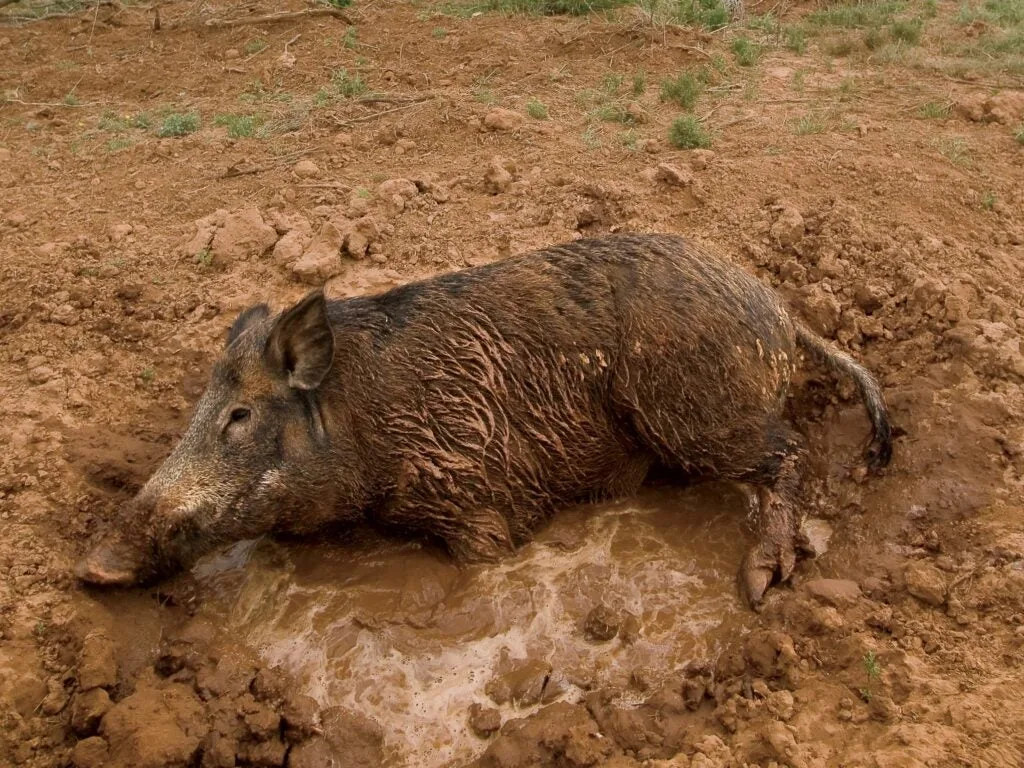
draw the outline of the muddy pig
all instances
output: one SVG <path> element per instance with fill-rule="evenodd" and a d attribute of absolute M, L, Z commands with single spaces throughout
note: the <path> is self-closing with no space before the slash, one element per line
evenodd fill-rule
<path fill-rule="evenodd" d="M 633 494 L 654 465 L 683 475 L 730 478 L 755 490 L 758 538 L 740 566 L 740 586 L 755 605 L 775 578 L 786 580 L 795 566 L 799 520 L 793 501 L 803 450 L 801 439 L 782 414 L 799 349 L 856 381 L 873 425 L 866 461 L 874 469 L 888 464 L 893 438 L 880 386 L 861 365 L 790 318 L 775 292 L 741 270 L 678 236 L 618 235 L 575 242 L 406 285 L 381 294 L 334 301 L 316 291 L 276 317 L 262 304 L 239 315 L 183 439 L 128 506 L 123 522 L 76 565 L 76 574 L 88 583 L 125 585 L 150 580 L 191 564 L 201 555 L 227 543 L 273 533 L 308 534 L 329 525 L 366 522 L 438 541 L 459 561 L 491 560 L 511 552 L 560 506 Z"/>

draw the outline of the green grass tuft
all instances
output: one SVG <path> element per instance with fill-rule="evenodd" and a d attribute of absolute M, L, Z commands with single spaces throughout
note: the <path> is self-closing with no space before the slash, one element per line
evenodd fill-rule
<path fill-rule="evenodd" d="M 692 72 L 682 72 L 674 78 L 663 80 L 661 84 L 660 101 L 665 102 L 672 102 L 689 111 L 693 109 L 699 97 L 704 90 L 705 86 L 703 78 Z"/>
<path fill-rule="evenodd" d="M 738 65 L 744 67 L 750 67 L 756 64 L 761 54 L 761 47 L 748 38 L 741 36 L 732 41 L 731 50 L 735 57 Z"/>
<path fill-rule="evenodd" d="M 918 116 L 925 119 L 944 119 L 949 117 L 951 113 L 951 105 L 947 103 L 931 102 L 927 102 L 920 107 L 917 112 Z"/>
<path fill-rule="evenodd" d="M 182 114 L 184 113 L 171 113 L 165 117 L 158 131 L 158 136 L 163 138 L 174 137 L 182 137 L 198 131 L 200 127 L 200 118 L 198 114 L 194 113 Z"/>
<path fill-rule="evenodd" d="M 694 115 L 685 115 L 674 120 L 669 129 L 668 136 L 670 144 L 679 149 L 686 149 L 707 148 L 711 146 L 712 140 L 710 135 Z"/>
<path fill-rule="evenodd" d="M 533 98 L 526 104 L 526 112 L 531 118 L 539 120 L 544 120 L 548 119 L 548 107 L 544 104 L 535 98 Z"/>
<path fill-rule="evenodd" d="M 215 116 L 215 125 L 227 127 L 229 137 L 234 138 L 245 138 L 252 137 L 262 121 L 259 117 L 248 115 L 239 115 L 228 114 Z"/>

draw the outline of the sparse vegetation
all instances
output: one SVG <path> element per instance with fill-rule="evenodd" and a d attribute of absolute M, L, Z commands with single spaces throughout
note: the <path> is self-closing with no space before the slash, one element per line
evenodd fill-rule
<path fill-rule="evenodd" d="M 917 112 L 918 116 L 925 119 L 944 119 L 949 117 L 951 112 L 951 106 L 949 103 L 927 102 L 920 107 Z"/>
<path fill-rule="evenodd" d="M 937 148 L 942 155 L 954 165 L 961 168 L 967 168 L 972 166 L 973 162 L 968 144 L 964 138 L 960 137 L 939 139 L 936 143 Z"/>
<path fill-rule="evenodd" d="M 917 45 L 920 41 L 924 23 L 921 19 L 894 20 L 890 28 L 891 34 L 894 39 L 910 45 Z"/>
<path fill-rule="evenodd" d="M 533 98 L 527 103 L 526 108 L 527 114 L 532 118 L 539 120 L 546 120 L 548 117 L 548 107 L 544 104 L 535 98 Z"/>
<path fill-rule="evenodd" d="M 222 126 L 227 128 L 229 137 L 236 138 L 243 138 L 252 137 L 262 121 L 259 117 L 250 115 L 238 115 L 228 114 L 215 116 L 215 125 Z"/>
<path fill-rule="evenodd" d="M 826 129 L 825 122 L 818 116 L 812 114 L 808 114 L 799 118 L 794 127 L 795 134 L 800 136 L 823 133 Z"/>
<path fill-rule="evenodd" d="M 633 74 L 632 81 L 632 92 L 634 96 L 640 96 L 644 94 L 646 90 L 646 74 L 644 70 L 640 70 Z"/>
<path fill-rule="evenodd" d="M 806 52 L 807 44 L 806 31 L 800 26 L 788 26 L 783 29 L 782 36 L 785 47 L 793 52 L 801 55 Z"/>
<path fill-rule="evenodd" d="M 106 146 L 109 152 L 114 153 L 121 151 L 130 147 L 134 143 L 129 139 L 121 136 L 109 139 Z"/>
<path fill-rule="evenodd" d="M 352 50 L 356 49 L 359 44 L 357 38 L 357 28 L 353 26 L 349 26 L 346 30 L 342 38 L 342 45 L 346 48 Z"/>
<path fill-rule="evenodd" d="M 365 93 L 368 89 L 366 84 L 358 73 L 350 74 L 347 69 L 342 68 L 337 70 L 332 74 L 331 85 L 335 93 L 344 98 L 351 98 Z"/>
<path fill-rule="evenodd" d="M 1015 139 L 1019 144 L 1024 145 L 1024 122 L 1017 127 L 1015 134 Z"/>
<path fill-rule="evenodd" d="M 750 67 L 756 64 L 761 54 L 761 46 L 746 37 L 741 36 L 732 41 L 731 50 L 734 55 L 738 65 L 744 67 Z"/>
<path fill-rule="evenodd" d="M 257 54 L 266 49 L 267 45 L 267 41 L 257 38 L 247 42 L 244 47 L 244 50 L 246 54 L 251 56 Z"/>
<path fill-rule="evenodd" d="M 140 377 L 144 383 L 149 384 L 155 379 L 156 375 L 156 371 L 152 366 L 148 366 L 141 371 Z"/>
<path fill-rule="evenodd" d="M 729 23 L 730 17 L 728 9 L 721 0 L 679 0 L 671 14 L 672 20 L 679 24 L 701 26 L 709 30 L 717 30 Z"/>
<path fill-rule="evenodd" d="M 204 248 L 195 254 L 194 261 L 199 268 L 204 270 L 212 267 L 213 261 L 213 254 L 211 248 Z"/>
<path fill-rule="evenodd" d="M 994 210 L 997 199 L 996 194 L 991 190 L 986 190 L 981 197 L 981 207 L 988 212 Z"/>
<path fill-rule="evenodd" d="M 862 660 L 863 665 L 868 678 L 869 682 L 876 682 L 880 679 L 882 670 L 880 663 L 873 651 L 868 651 L 865 655 Z"/>
<path fill-rule="evenodd" d="M 672 102 L 689 111 L 693 109 L 700 95 L 706 86 L 702 78 L 692 72 L 682 72 L 674 78 L 663 80 L 661 84 L 660 98 L 662 102 Z"/>
<path fill-rule="evenodd" d="M 692 115 L 685 115 L 674 120 L 670 127 L 668 137 L 671 145 L 679 149 L 693 149 L 710 147 L 712 143 L 711 136 L 696 117 Z"/>
<path fill-rule="evenodd" d="M 446 7 L 446 12 L 452 15 L 467 17 L 479 12 L 493 12 L 509 14 L 548 15 L 565 15 L 580 16 L 592 13 L 609 11 L 631 3 L 635 0 L 470 0 L 470 2 L 456 2 Z"/>
<path fill-rule="evenodd" d="M 438 39 L 444 39 L 447 35 L 447 29 L 443 27 L 435 27 L 431 34 L 433 38 Z"/>
<path fill-rule="evenodd" d="M 200 119 L 198 114 L 194 113 L 171 113 L 164 118 L 158 131 L 158 136 L 163 138 L 170 137 L 182 137 L 198 131 L 200 126 Z"/>
<path fill-rule="evenodd" d="M 834 4 L 809 14 L 804 18 L 808 24 L 820 27 L 834 27 L 850 29 L 877 27 L 890 23 L 895 15 L 904 9 L 905 3 L 898 0 L 877 0 L 873 2 L 860 2 L 853 4 Z"/>

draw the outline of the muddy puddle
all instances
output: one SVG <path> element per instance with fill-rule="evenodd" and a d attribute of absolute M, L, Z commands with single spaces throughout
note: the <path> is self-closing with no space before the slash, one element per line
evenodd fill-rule
<path fill-rule="evenodd" d="M 735 573 L 748 540 L 742 526 L 745 498 L 729 486 L 710 485 L 686 489 L 651 489 L 627 502 L 565 511 L 515 556 L 497 565 L 459 570 L 442 554 L 416 544 L 384 540 L 370 534 L 328 544 L 244 542 L 195 568 L 204 592 L 204 610 L 234 637 L 254 648 L 271 664 L 282 664 L 321 705 L 347 707 L 376 719 L 383 727 L 391 765 L 442 766 L 472 758 L 486 746 L 467 725 L 471 704 L 500 708 L 502 719 L 523 716 L 552 701 L 580 699 L 585 688 L 614 686 L 626 701 L 642 697 L 632 676 L 639 670 L 652 686 L 690 661 L 716 656 L 725 642 L 737 639 L 752 616 L 736 596 Z M 607 608 L 600 622 L 590 613 L 601 603 Z"/>

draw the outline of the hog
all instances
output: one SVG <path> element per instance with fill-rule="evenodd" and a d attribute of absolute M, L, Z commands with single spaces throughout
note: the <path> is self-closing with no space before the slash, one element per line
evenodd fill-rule
<path fill-rule="evenodd" d="M 740 589 L 756 607 L 774 580 L 787 581 L 797 560 L 799 522 L 794 498 L 806 445 L 782 413 L 800 348 L 812 358 L 855 380 L 873 426 L 865 460 L 876 471 L 891 460 L 892 428 L 880 385 L 863 366 L 791 318 L 774 291 L 736 266 L 678 236 L 633 234 L 586 239 L 409 284 L 375 295 L 329 301 L 317 290 L 275 317 L 263 303 L 239 314 L 181 441 L 128 505 L 124 518 L 74 567 L 80 580 L 98 585 L 130 585 L 162 578 L 222 545 L 267 534 L 310 535 L 325 528 L 366 523 L 438 542 L 459 562 L 492 561 L 512 552 L 561 506 L 633 495 L 654 467 L 688 478 L 717 477 L 747 485 L 755 502 L 756 539 L 740 565 Z"/>

